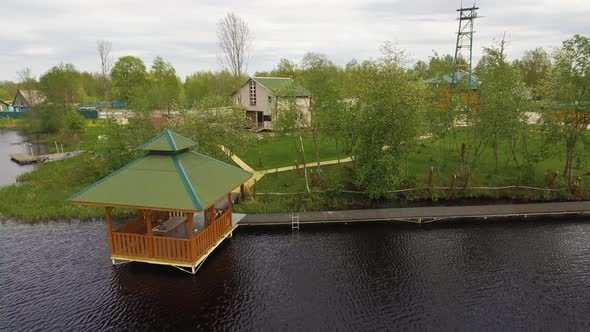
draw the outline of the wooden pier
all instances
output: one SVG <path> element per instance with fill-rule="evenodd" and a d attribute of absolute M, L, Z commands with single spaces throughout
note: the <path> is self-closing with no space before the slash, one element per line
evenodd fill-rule
<path fill-rule="evenodd" d="M 40 155 L 36 156 L 28 154 L 22 153 L 9 154 L 9 156 L 12 160 L 21 165 L 26 165 L 35 163 L 40 162 L 49 162 L 62 160 L 70 158 L 78 155 L 84 152 L 80 150 L 76 150 L 78 151 L 74 151 L 62 153 L 57 153 Z"/>
<path fill-rule="evenodd" d="M 443 219 L 518 217 L 560 215 L 590 214 L 590 201 L 579 201 L 575 202 L 564 202 L 517 204 L 462 206 L 447 206 L 425 207 L 352 210 L 270 214 L 248 214 L 240 221 L 239 225 L 259 226 L 264 225 L 292 225 L 292 216 L 297 215 L 300 224 L 337 223 L 363 222 L 370 221 L 406 221 L 420 223 L 425 223 Z"/>

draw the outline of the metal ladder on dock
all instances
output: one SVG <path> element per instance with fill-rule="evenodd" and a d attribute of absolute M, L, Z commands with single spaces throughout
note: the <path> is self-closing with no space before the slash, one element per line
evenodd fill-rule
<path fill-rule="evenodd" d="M 291 215 L 292 223 L 291 221 L 292 229 L 293 230 L 299 230 L 299 224 L 300 218 L 299 220 L 299 215 L 295 215 L 293 214 Z"/>

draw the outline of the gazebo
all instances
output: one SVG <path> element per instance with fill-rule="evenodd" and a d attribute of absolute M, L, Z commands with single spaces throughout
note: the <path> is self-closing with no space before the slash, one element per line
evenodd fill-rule
<path fill-rule="evenodd" d="M 196 269 L 204 260 L 226 237 L 230 237 L 236 226 L 232 220 L 232 190 L 239 187 L 250 178 L 251 174 L 239 168 L 191 150 L 196 144 L 194 141 L 170 131 L 166 130 L 138 148 L 147 153 L 132 162 L 67 199 L 72 204 L 105 207 L 107 228 L 111 258 L 114 265 L 119 261 L 132 261 L 175 266 L 184 269 L 188 267 L 193 275 Z M 112 226 L 111 213 L 113 208 L 135 209 L 138 215 L 114 230 Z M 204 221 L 203 226 L 195 228 L 195 214 L 202 213 Z"/>

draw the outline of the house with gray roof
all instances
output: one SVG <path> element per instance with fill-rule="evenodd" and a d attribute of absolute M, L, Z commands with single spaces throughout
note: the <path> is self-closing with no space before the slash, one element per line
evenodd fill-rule
<path fill-rule="evenodd" d="M 18 112 L 25 112 L 30 110 L 36 106 L 44 102 L 46 97 L 41 91 L 37 90 L 17 90 L 14 100 L 12 104 L 15 111 Z"/>
<path fill-rule="evenodd" d="M 297 104 L 305 111 L 308 115 L 311 101 L 311 96 L 310 92 L 291 78 L 279 77 L 250 77 L 233 95 L 236 103 L 240 105 L 245 109 L 247 114 L 252 121 L 251 128 L 259 131 L 272 129 L 273 116 L 273 112 L 282 97 L 295 98 Z"/>

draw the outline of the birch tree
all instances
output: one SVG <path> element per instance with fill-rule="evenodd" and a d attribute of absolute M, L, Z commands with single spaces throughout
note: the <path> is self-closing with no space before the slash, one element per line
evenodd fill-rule
<path fill-rule="evenodd" d="M 251 44 L 252 39 L 248 25 L 241 17 L 233 13 L 229 13 L 218 22 L 218 29 L 217 34 L 218 44 L 221 50 L 222 54 L 220 59 L 222 64 L 237 78 L 245 74 L 249 58 L 248 52 Z"/>
<path fill-rule="evenodd" d="M 576 35 L 563 42 L 562 46 L 553 55 L 554 65 L 543 85 L 543 92 L 545 99 L 543 119 L 545 123 L 545 131 L 549 141 L 558 142 L 565 145 L 566 156 L 563 175 L 570 184 L 574 179 L 573 167 L 579 143 L 583 138 L 590 123 L 590 38 L 580 35 Z"/>
<path fill-rule="evenodd" d="M 105 100 L 109 97 L 108 93 L 109 79 L 110 72 L 113 66 L 114 61 L 111 55 L 112 46 L 111 42 L 104 40 L 97 40 L 97 52 L 98 50 L 101 66 L 101 90 L 102 96 Z"/>
<path fill-rule="evenodd" d="M 371 197 L 378 197 L 383 195 L 386 191 L 398 188 L 404 179 L 404 173 L 402 169 L 403 162 L 419 141 L 419 137 L 424 133 L 424 121 L 423 112 L 428 107 L 425 96 L 428 88 L 424 82 L 402 66 L 404 64 L 399 55 L 376 62 L 364 62 L 357 78 L 357 86 L 355 98 L 359 114 L 355 127 L 357 137 L 353 151 L 355 158 L 354 170 L 356 183 L 358 187 L 367 191 Z"/>

